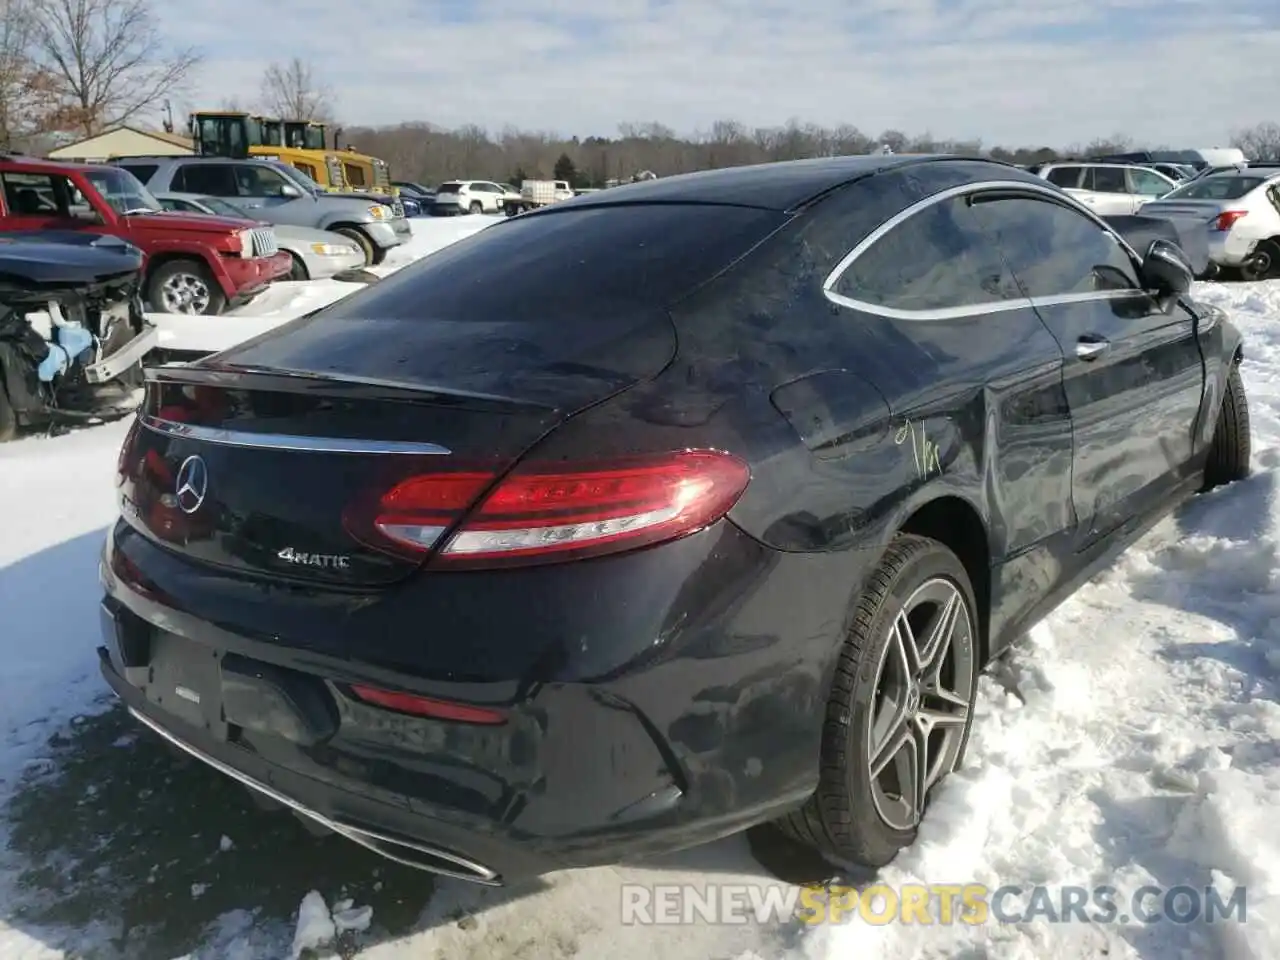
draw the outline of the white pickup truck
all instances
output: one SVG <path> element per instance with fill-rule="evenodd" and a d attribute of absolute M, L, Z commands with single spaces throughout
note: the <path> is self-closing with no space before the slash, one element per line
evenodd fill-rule
<path fill-rule="evenodd" d="M 534 209 L 572 198 L 576 195 L 566 180 L 527 180 L 522 181 L 519 198 L 509 194 L 503 197 L 503 209 L 509 217 L 524 211 Z"/>

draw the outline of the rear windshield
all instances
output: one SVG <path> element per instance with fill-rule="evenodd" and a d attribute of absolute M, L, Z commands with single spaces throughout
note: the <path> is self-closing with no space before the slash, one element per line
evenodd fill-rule
<path fill-rule="evenodd" d="M 474 324 L 477 337 L 530 336 L 514 330 L 527 325 L 554 330 L 570 321 L 589 320 L 602 326 L 630 311 L 664 308 L 723 270 L 788 219 L 778 211 L 719 205 L 653 204 L 581 207 L 503 220 L 295 323 L 296 334 L 241 351 L 236 361 L 315 369 L 317 344 L 301 328 L 313 320 L 333 337 L 325 348 L 360 366 L 350 354 L 369 341 L 369 353 L 385 352 L 386 344 L 378 344 L 380 320 L 397 329 L 398 348 L 412 353 L 411 328 L 422 325 L 424 342 L 431 341 L 435 324 Z M 349 323 L 353 336 L 333 336 L 336 327 Z"/>
<path fill-rule="evenodd" d="M 437 190 L 437 194 L 448 193 L 458 193 L 462 184 L 455 182 L 447 182 L 439 186 Z"/>
<path fill-rule="evenodd" d="M 590 310 L 594 300 L 666 306 L 727 266 L 783 222 L 785 214 L 751 208 L 712 205 L 656 204 L 639 206 L 600 206 L 550 212 L 498 223 L 465 240 L 460 241 L 327 308 L 327 316 L 360 319 L 510 319 L 515 312 L 531 322 L 555 323 L 564 310 Z"/>
<path fill-rule="evenodd" d="M 1241 198 L 1266 183 L 1268 178 L 1240 176 L 1215 176 L 1211 175 L 1183 186 L 1166 195 L 1163 199 L 1172 200 L 1232 200 Z"/>

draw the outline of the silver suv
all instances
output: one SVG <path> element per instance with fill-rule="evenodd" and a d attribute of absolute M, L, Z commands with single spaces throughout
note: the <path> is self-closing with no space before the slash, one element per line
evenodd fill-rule
<path fill-rule="evenodd" d="M 1143 165 L 1100 162 L 1077 161 L 1046 163 L 1030 168 L 1032 172 L 1065 190 L 1100 216 L 1127 215 L 1134 214 L 1142 204 L 1163 196 L 1176 188 L 1178 184 L 1164 174 Z"/>
<path fill-rule="evenodd" d="M 221 198 L 243 209 L 247 216 L 269 223 L 327 230 L 345 235 L 362 247 L 367 265 L 383 262 L 389 250 L 407 241 L 412 231 L 399 206 L 376 198 L 328 193 L 312 185 L 292 168 L 277 161 L 192 157 L 131 157 L 112 161 L 142 181 L 154 193 L 195 193 Z"/>

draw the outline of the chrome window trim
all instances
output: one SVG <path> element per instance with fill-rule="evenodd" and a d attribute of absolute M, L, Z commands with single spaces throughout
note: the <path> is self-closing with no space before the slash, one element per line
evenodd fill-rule
<path fill-rule="evenodd" d="M 140 413 L 137 418 L 143 426 L 157 433 L 174 438 L 191 439 L 211 444 L 247 448 L 310 452 L 374 455 L 449 455 L 453 452 L 444 446 L 428 442 L 375 440 L 308 436 L 272 433 L 256 433 L 182 423 Z"/>
<path fill-rule="evenodd" d="M 862 255 L 888 233 L 912 217 L 934 205 L 957 197 L 990 191 L 1014 191 L 1037 195 L 1047 201 L 1073 210 L 1091 221 L 1126 252 L 1135 266 L 1142 260 L 1124 238 L 1090 210 L 1059 188 L 1023 181 L 998 180 L 964 184 L 945 189 L 922 199 L 901 210 L 875 228 L 837 263 L 823 282 L 823 294 L 831 303 L 874 315 L 903 320 L 945 320 L 992 314 L 1038 306 L 1047 306 L 1103 300 L 1127 299 L 1151 296 L 1140 288 L 1129 291 L 1092 291 L 1036 297 L 1022 297 L 954 307 L 922 310 L 907 310 L 861 301 L 835 292 L 834 288 L 848 268 Z"/>

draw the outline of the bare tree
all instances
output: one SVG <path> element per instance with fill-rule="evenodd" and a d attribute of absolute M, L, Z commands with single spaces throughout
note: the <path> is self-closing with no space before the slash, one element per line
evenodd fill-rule
<path fill-rule="evenodd" d="M 312 64 L 295 56 L 287 64 L 273 63 L 268 67 L 263 77 L 261 95 L 262 106 L 271 116 L 291 120 L 333 121 L 334 117 L 334 94 L 331 87 L 317 76 Z"/>
<path fill-rule="evenodd" d="M 31 11 L 27 0 L 4 0 L 0 4 L 3 20 L 0 24 L 0 146 L 10 147 L 14 136 L 20 136 L 23 123 L 21 115 L 27 107 L 29 94 L 28 88 L 33 68 L 30 57 L 32 32 Z"/>
<path fill-rule="evenodd" d="M 1273 161 L 1280 160 L 1280 124 L 1273 122 L 1264 122 L 1250 128 L 1236 132 L 1232 138 L 1232 145 L 1242 150 L 1248 159 Z"/>
<path fill-rule="evenodd" d="M 167 50 L 148 0 L 33 0 L 33 47 L 42 67 L 52 76 L 62 100 L 64 126 L 90 136 L 111 125 L 128 122 L 160 104 L 165 97 L 181 88 L 202 59 L 196 49 Z"/>

